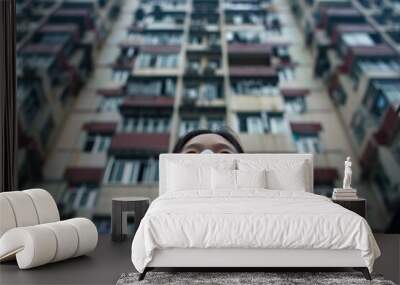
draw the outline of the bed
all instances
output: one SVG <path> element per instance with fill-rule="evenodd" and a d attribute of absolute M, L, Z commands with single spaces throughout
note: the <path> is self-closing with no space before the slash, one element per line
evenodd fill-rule
<path fill-rule="evenodd" d="M 364 218 L 334 203 L 324 196 L 313 194 L 313 157 L 309 154 L 161 154 L 159 162 L 159 197 L 154 200 L 138 228 L 132 243 L 132 261 L 136 269 L 141 273 L 138 279 L 143 279 L 148 271 L 155 268 L 208 268 L 212 267 L 235 268 L 242 271 L 246 268 L 295 267 L 351 267 L 362 271 L 366 279 L 370 279 L 374 261 L 379 256 L 380 252 L 369 226 Z"/>

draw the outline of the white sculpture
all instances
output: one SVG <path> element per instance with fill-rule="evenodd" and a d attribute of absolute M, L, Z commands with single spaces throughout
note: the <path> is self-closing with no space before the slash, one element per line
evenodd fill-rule
<path fill-rule="evenodd" d="M 347 157 L 346 161 L 345 162 L 344 178 L 343 181 L 343 189 L 352 189 L 351 186 L 352 171 L 351 166 L 352 166 L 351 157 Z"/>

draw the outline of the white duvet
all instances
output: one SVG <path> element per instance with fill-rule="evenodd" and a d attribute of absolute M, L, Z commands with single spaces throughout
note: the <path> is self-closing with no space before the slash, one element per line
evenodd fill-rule
<path fill-rule="evenodd" d="M 261 190 L 253 189 L 248 191 L 237 191 L 218 195 L 200 195 L 194 191 L 174 192 L 165 194 L 154 200 L 140 224 L 133 241 L 132 248 L 132 261 L 136 269 L 141 273 L 152 258 L 155 249 L 176 248 L 254 248 L 349 249 L 359 249 L 367 267 L 372 272 L 374 260 L 380 255 L 380 251 L 373 236 L 370 228 L 365 219 L 354 213 L 332 202 L 328 198 L 310 193 L 294 191 Z"/>

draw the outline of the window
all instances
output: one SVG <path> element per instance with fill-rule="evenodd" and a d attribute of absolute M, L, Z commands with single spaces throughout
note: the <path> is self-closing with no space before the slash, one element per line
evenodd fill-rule
<path fill-rule="evenodd" d="M 181 136 L 193 130 L 195 130 L 199 128 L 199 120 L 197 119 L 181 119 L 180 125 L 179 128 L 179 136 Z"/>
<path fill-rule="evenodd" d="M 367 94 L 364 100 L 363 104 L 373 116 L 376 121 L 379 121 L 390 105 L 397 106 L 400 102 L 400 81 L 396 80 L 377 80 L 372 82 L 372 87 Z"/>
<path fill-rule="evenodd" d="M 195 35 L 191 34 L 189 37 L 189 43 L 192 45 L 201 45 L 202 43 L 202 37 L 199 35 Z"/>
<path fill-rule="evenodd" d="M 105 176 L 106 181 L 109 183 L 134 184 L 152 184 L 158 181 L 158 160 L 152 157 L 148 159 L 128 159 L 112 158 L 108 161 Z"/>
<path fill-rule="evenodd" d="M 200 88 L 198 84 L 190 84 L 186 86 L 184 93 L 185 98 L 190 100 L 194 100 L 198 98 L 199 98 L 199 94 L 200 92 L 199 88 Z"/>
<path fill-rule="evenodd" d="M 373 72 L 385 71 L 400 72 L 400 62 L 397 60 L 361 60 L 358 64 L 358 65 L 363 72 L 368 72 L 375 71 Z"/>
<path fill-rule="evenodd" d="M 281 114 L 269 114 L 265 112 L 259 113 L 239 113 L 238 116 L 239 128 L 238 128 L 240 132 L 252 134 L 261 134 L 269 132 L 275 134 L 286 132 L 287 129 L 285 120 Z"/>
<path fill-rule="evenodd" d="M 86 137 L 83 148 L 84 152 L 90 152 L 94 153 L 96 152 L 98 153 L 107 151 L 111 143 L 111 136 L 109 135 L 98 134 L 89 133 Z"/>
<path fill-rule="evenodd" d="M 200 72 L 201 68 L 201 64 L 199 59 L 189 59 L 188 58 L 187 63 L 186 73 L 193 75 L 198 75 Z"/>
<path fill-rule="evenodd" d="M 306 108 L 306 104 L 305 99 L 303 96 L 298 96 L 294 97 L 285 97 L 285 111 L 289 113 L 301 113 L 305 112 Z"/>
<path fill-rule="evenodd" d="M 351 32 L 353 33 L 344 33 L 342 36 L 343 41 L 349 46 L 373 46 L 375 45 L 374 41 L 369 34 L 365 33 Z"/>
<path fill-rule="evenodd" d="M 173 68 L 177 66 L 177 61 L 178 59 L 176 55 L 160 55 L 157 57 L 157 61 L 156 66 L 162 68 Z"/>
<path fill-rule="evenodd" d="M 268 115 L 269 123 L 269 128 L 271 133 L 276 134 L 282 133 L 286 132 L 287 129 L 285 119 L 284 121 L 283 116 L 279 115 L 270 115 L 269 117 Z"/>
<path fill-rule="evenodd" d="M 374 117 L 378 119 L 382 117 L 383 113 L 385 112 L 388 107 L 389 103 L 386 97 L 381 94 L 380 94 L 374 98 L 373 103 L 370 110 Z"/>
<path fill-rule="evenodd" d="M 289 82 L 294 80 L 295 78 L 295 71 L 293 67 L 283 67 L 285 68 L 280 68 L 278 71 L 279 81 L 282 82 Z"/>
<path fill-rule="evenodd" d="M 134 94 L 154 96 L 175 96 L 175 91 L 176 85 L 175 80 L 169 78 L 165 79 L 153 79 L 149 80 L 136 78 L 131 78 L 127 84 L 127 94 Z"/>
<path fill-rule="evenodd" d="M 138 50 L 133 47 L 122 48 L 119 58 L 117 59 L 121 61 L 132 60 L 134 58 Z"/>
<path fill-rule="evenodd" d="M 176 44 L 180 44 L 181 40 L 181 36 L 180 34 L 172 33 L 156 33 L 154 34 L 146 34 L 143 36 L 143 40 L 145 44 L 170 44 L 168 45 Z"/>
<path fill-rule="evenodd" d="M 208 61 L 207 68 L 214 70 L 218 69 L 220 66 L 220 60 L 216 58 L 214 59 L 209 59 Z"/>
<path fill-rule="evenodd" d="M 129 71 L 125 70 L 113 70 L 112 76 L 112 80 L 115 81 L 123 83 L 125 83 L 129 76 Z"/>
<path fill-rule="evenodd" d="M 264 133 L 264 123 L 260 115 L 256 113 L 252 114 L 253 113 L 249 113 L 247 114 L 238 114 L 239 130 L 240 132 L 247 133 Z"/>
<path fill-rule="evenodd" d="M 226 38 L 229 44 L 230 43 L 260 43 L 261 41 L 260 33 L 259 32 L 255 32 L 247 31 L 246 32 L 240 31 L 234 31 L 236 32 L 231 31 L 226 33 Z"/>
<path fill-rule="evenodd" d="M 357 142 L 360 143 L 362 142 L 365 136 L 367 124 L 367 121 L 365 117 L 365 113 L 361 108 L 354 113 L 352 118 L 351 125 L 352 131 Z"/>
<path fill-rule="evenodd" d="M 170 125 L 170 121 L 168 118 L 156 117 L 129 117 L 124 119 L 122 124 L 122 128 L 121 128 L 123 132 L 133 132 L 154 133 L 164 133 L 169 131 Z"/>
<path fill-rule="evenodd" d="M 289 49 L 287 46 L 279 46 L 275 47 L 276 56 L 282 59 L 288 59 L 290 58 Z"/>
<path fill-rule="evenodd" d="M 86 209 L 92 209 L 95 207 L 98 190 L 95 185 L 86 184 L 82 184 L 75 187 L 70 188 L 64 193 L 62 201 L 65 207 L 70 208 L 74 210 L 85 208 Z"/>
<path fill-rule="evenodd" d="M 318 134 L 307 135 L 303 134 L 294 134 L 296 146 L 299 153 L 321 153 L 322 150 L 321 145 L 320 139 Z"/>
<path fill-rule="evenodd" d="M 224 126 L 225 122 L 223 118 L 208 118 L 207 121 L 207 128 L 211 130 L 218 130 L 222 128 Z"/>
<path fill-rule="evenodd" d="M 101 101 L 100 102 L 98 109 L 102 111 L 108 111 L 113 112 L 118 111 L 118 108 L 121 103 L 122 103 L 123 99 L 122 97 L 103 97 Z"/>
<path fill-rule="evenodd" d="M 139 62 L 139 67 L 146 68 L 176 68 L 178 63 L 178 55 L 176 54 L 149 54 L 141 53 L 138 58 Z"/>
<path fill-rule="evenodd" d="M 261 96 L 275 96 L 279 95 L 279 88 L 274 84 L 270 82 L 262 80 L 237 80 L 239 81 L 234 81 L 231 86 L 236 95 Z"/>
<path fill-rule="evenodd" d="M 212 100 L 215 99 L 220 98 L 220 95 L 218 91 L 218 85 L 215 83 L 204 83 L 203 87 L 204 91 L 204 98 L 208 100 Z"/>

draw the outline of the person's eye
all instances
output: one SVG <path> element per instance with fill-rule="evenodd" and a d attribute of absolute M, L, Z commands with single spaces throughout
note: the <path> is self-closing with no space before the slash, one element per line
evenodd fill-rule
<path fill-rule="evenodd" d="M 219 151 L 219 153 L 224 154 L 230 154 L 233 152 L 226 150 L 221 150 L 223 151 Z"/>
<path fill-rule="evenodd" d="M 189 150 L 184 153 L 190 154 L 194 154 L 197 153 L 197 152 L 193 150 Z"/>

